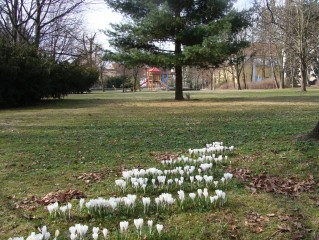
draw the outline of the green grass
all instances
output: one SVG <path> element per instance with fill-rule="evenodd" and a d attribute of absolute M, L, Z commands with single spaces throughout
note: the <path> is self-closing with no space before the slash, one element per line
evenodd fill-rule
<path fill-rule="evenodd" d="M 93 219 L 86 216 L 75 216 L 68 221 L 50 219 L 43 206 L 36 205 L 36 211 L 29 211 L 15 206 L 26 198 L 30 200 L 32 196 L 42 197 L 53 191 L 72 189 L 82 190 L 89 198 L 101 196 L 109 197 L 114 195 L 114 181 L 123 168 L 161 166 L 151 155 L 152 152 L 162 152 L 183 153 L 189 148 L 199 148 L 212 141 L 224 141 L 225 145 L 233 145 L 237 148 L 232 160 L 232 168 L 249 168 L 254 175 L 265 171 L 270 174 L 285 177 L 295 176 L 302 180 L 312 173 L 315 181 L 319 182 L 319 150 L 318 143 L 297 143 L 293 141 L 296 136 L 310 131 L 318 121 L 319 105 L 319 89 L 312 89 L 304 94 L 298 90 L 190 92 L 192 100 L 177 102 L 173 100 L 174 92 L 142 92 L 138 93 L 98 92 L 82 95 L 71 95 L 60 101 L 45 101 L 38 106 L 0 111 L 0 192 L 0 239 L 29 234 L 40 226 L 47 225 L 52 234 L 56 228 L 64 231 L 73 224 L 78 223 L 104 226 L 114 231 L 122 218 Z M 286 214 L 296 217 L 301 216 L 298 220 L 307 231 L 303 233 L 304 239 L 311 239 L 319 232 L 318 189 L 314 185 L 314 192 L 302 194 L 295 198 L 272 193 L 258 192 L 253 194 L 243 186 L 246 185 L 235 180 L 234 187 L 228 190 L 229 202 L 221 209 L 210 211 L 189 210 L 150 216 L 160 220 L 166 229 L 169 239 L 230 239 L 237 236 L 238 239 L 292 239 L 298 232 L 292 221 L 282 222 L 279 217 Z M 255 212 L 263 216 L 272 213 L 276 215 L 263 223 L 263 232 L 256 233 L 246 224 L 248 215 Z M 81 174 L 91 172 L 105 172 L 103 181 L 99 183 L 86 183 L 76 178 Z M 290 224 L 293 230 L 285 232 L 278 231 L 278 225 Z"/>

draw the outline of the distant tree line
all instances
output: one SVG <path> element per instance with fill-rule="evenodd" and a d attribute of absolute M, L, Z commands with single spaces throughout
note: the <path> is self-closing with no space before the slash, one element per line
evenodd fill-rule
<path fill-rule="evenodd" d="M 6 0 L 0 0 L 0 106 L 17 106 L 30 104 L 45 98 L 61 98 L 70 93 L 83 93 L 89 91 L 90 87 L 98 80 L 99 76 L 98 67 L 92 63 L 93 56 L 98 49 L 93 42 L 94 37 L 89 38 L 84 33 L 79 30 L 81 25 L 79 14 L 83 5 L 89 1 L 83 0 L 76 0 L 64 1 L 60 0 L 48 1 L 32 0 L 28 1 Z"/>

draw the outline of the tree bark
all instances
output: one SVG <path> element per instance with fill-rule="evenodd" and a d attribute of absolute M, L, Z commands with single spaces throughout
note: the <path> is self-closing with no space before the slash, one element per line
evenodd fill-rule
<path fill-rule="evenodd" d="M 245 64 L 243 64 L 242 68 L 243 66 L 242 74 L 243 72 L 243 77 L 244 89 L 248 89 L 248 87 L 246 81 L 245 65 Z"/>
<path fill-rule="evenodd" d="M 319 122 L 318 122 L 314 129 L 309 133 L 309 136 L 315 139 L 319 139 Z"/>
<path fill-rule="evenodd" d="M 14 0 L 14 2 L 12 10 L 13 14 L 12 12 L 13 23 L 15 24 L 12 24 L 12 33 L 13 43 L 14 45 L 17 44 L 18 40 L 18 33 L 17 29 L 18 23 L 18 0 Z"/>
<path fill-rule="evenodd" d="M 319 122 L 318 122 L 314 129 L 309 133 L 307 134 L 302 135 L 297 138 L 297 141 L 309 141 L 314 140 L 318 141 L 319 139 Z"/>
<path fill-rule="evenodd" d="M 301 76 L 301 91 L 304 92 L 306 91 L 307 79 L 307 70 L 306 63 L 303 61 L 302 60 L 300 66 Z"/>
<path fill-rule="evenodd" d="M 183 94 L 183 88 L 182 67 L 181 65 L 177 63 L 175 66 L 175 72 L 176 76 L 175 83 L 175 100 L 182 100 L 184 99 Z M 182 51 L 181 47 L 181 43 L 179 41 L 175 41 L 175 56 L 178 56 Z"/>

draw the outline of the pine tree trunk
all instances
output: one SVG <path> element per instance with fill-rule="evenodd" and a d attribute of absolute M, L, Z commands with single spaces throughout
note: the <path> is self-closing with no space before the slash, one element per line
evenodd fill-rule
<path fill-rule="evenodd" d="M 175 83 L 175 100 L 183 100 L 183 89 L 182 66 L 178 64 L 176 64 L 175 67 L 175 72 L 176 76 Z M 181 47 L 181 43 L 179 41 L 175 41 L 175 54 L 176 56 L 180 54 L 182 51 Z"/>

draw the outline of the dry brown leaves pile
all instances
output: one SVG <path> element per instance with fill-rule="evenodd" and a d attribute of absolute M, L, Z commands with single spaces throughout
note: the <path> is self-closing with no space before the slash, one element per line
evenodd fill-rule
<path fill-rule="evenodd" d="M 268 192 L 273 192 L 286 195 L 293 196 L 298 196 L 302 192 L 313 192 L 313 186 L 316 184 L 312 175 L 309 175 L 305 180 L 300 180 L 296 177 L 283 178 L 279 176 L 274 176 L 267 173 L 266 172 L 253 176 L 251 171 L 248 169 L 238 169 L 236 170 L 230 170 L 234 175 L 237 179 L 243 182 L 249 181 L 248 186 L 245 187 L 250 190 L 254 193 L 259 189 Z"/>
<path fill-rule="evenodd" d="M 65 191 L 51 192 L 47 194 L 47 195 L 40 199 L 34 196 L 33 199 L 35 201 L 39 204 L 44 205 L 48 205 L 57 202 L 61 203 L 70 201 L 72 199 L 77 199 L 84 198 L 86 197 L 84 193 L 78 190 L 67 190 Z"/>
<path fill-rule="evenodd" d="M 100 173 L 82 173 L 81 175 L 77 177 L 77 179 L 85 181 L 87 183 L 89 183 L 93 181 L 94 182 L 99 183 L 102 179 L 102 174 Z"/>
<path fill-rule="evenodd" d="M 312 175 L 310 175 L 307 179 L 300 181 L 297 177 L 282 178 L 278 176 L 273 176 L 266 173 L 262 173 L 252 178 L 252 182 L 248 185 L 251 187 L 257 189 L 261 189 L 267 192 L 273 192 L 281 194 L 293 196 L 297 196 L 302 192 L 312 192 L 314 188 L 312 188 L 315 183 L 315 182 Z"/>
<path fill-rule="evenodd" d="M 156 159 L 156 160 L 161 161 L 165 160 L 176 159 L 179 155 L 180 154 L 165 152 L 151 152 L 150 155 Z"/>
<path fill-rule="evenodd" d="M 243 182 L 251 179 L 252 178 L 251 171 L 248 169 L 235 169 L 237 170 L 228 169 L 229 172 L 233 173 L 234 177 L 238 179 L 239 181 Z"/>

